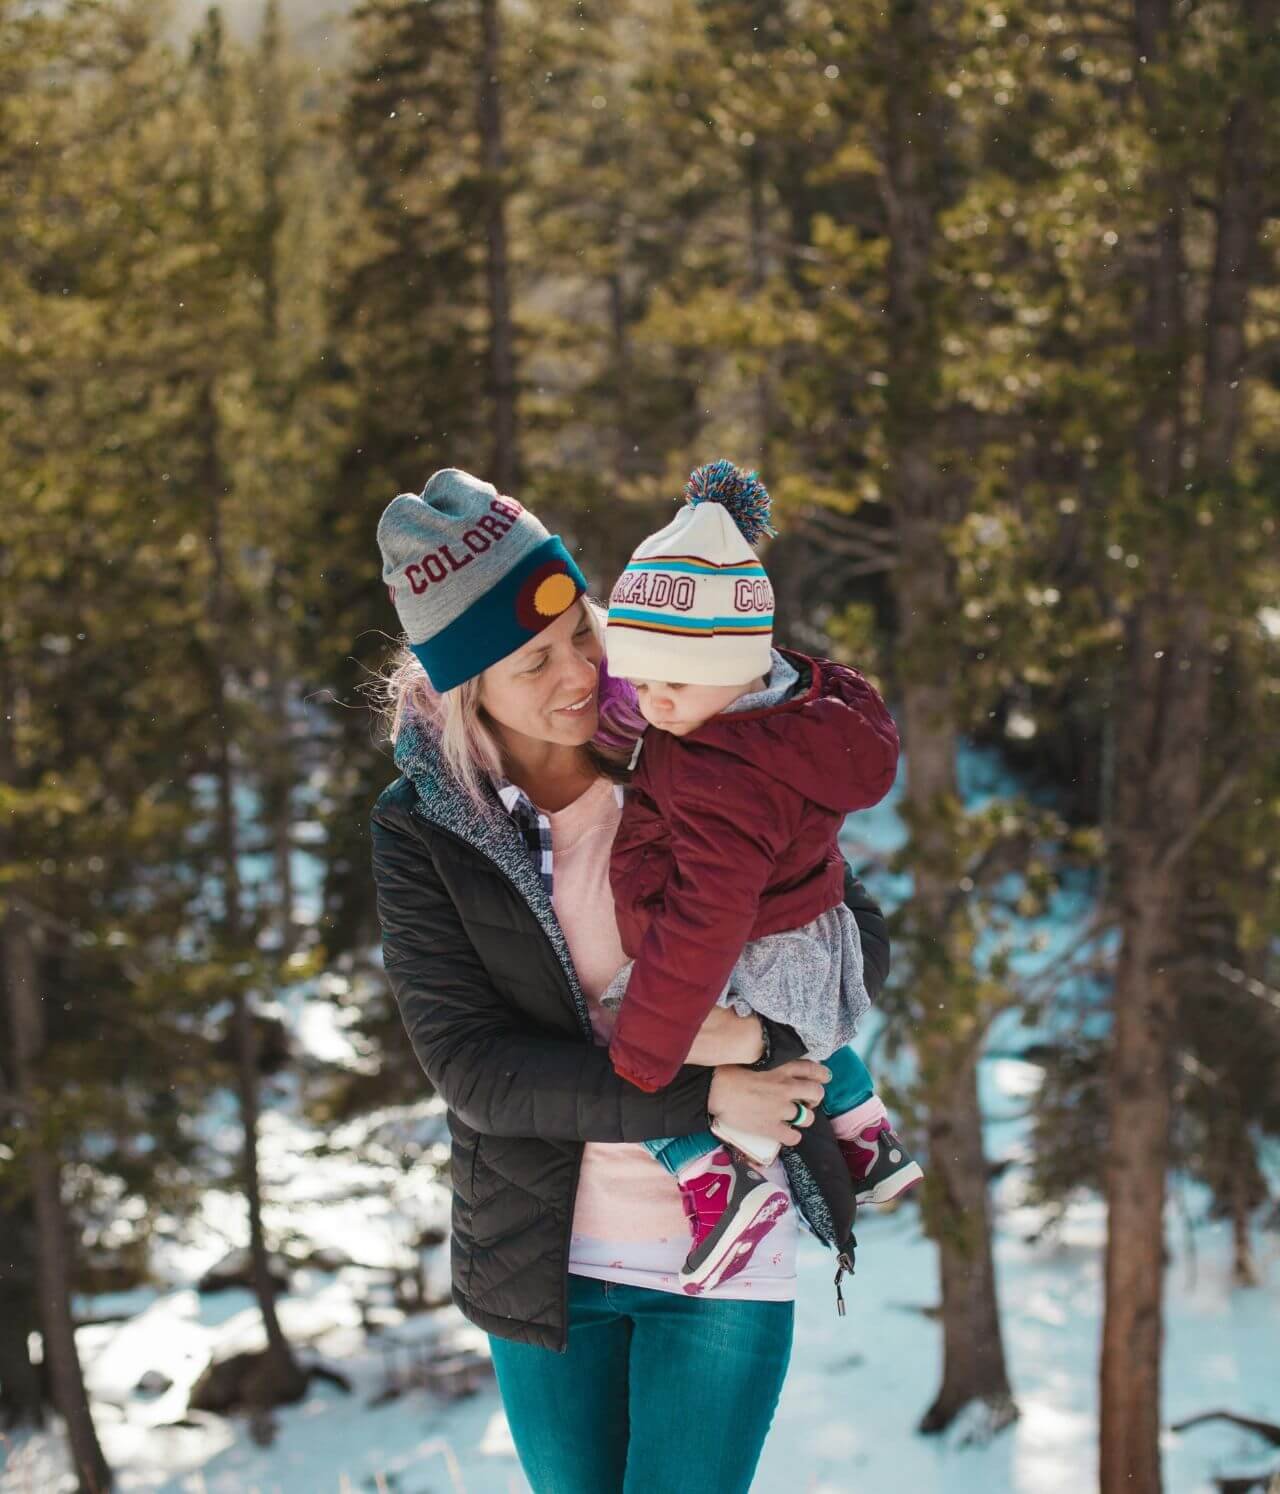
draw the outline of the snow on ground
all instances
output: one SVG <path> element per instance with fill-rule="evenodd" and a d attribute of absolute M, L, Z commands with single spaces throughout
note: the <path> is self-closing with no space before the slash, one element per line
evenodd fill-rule
<path fill-rule="evenodd" d="M 298 1077 L 290 1073 L 270 1087 L 261 1143 L 269 1231 L 332 1252 L 328 1269 L 297 1269 L 279 1307 L 286 1332 L 307 1357 L 338 1367 L 352 1381 L 353 1395 L 319 1382 L 300 1405 L 278 1412 L 278 1437 L 268 1450 L 254 1444 L 242 1419 L 184 1413 L 189 1387 L 210 1359 L 262 1342 L 257 1315 L 245 1290 L 201 1297 L 189 1284 L 244 1237 L 244 1206 L 236 1196 L 210 1189 L 198 1220 L 156 1257 L 157 1279 L 171 1284 L 76 1304 L 81 1315 L 122 1317 L 81 1329 L 78 1338 L 100 1436 L 121 1490 L 177 1494 L 505 1494 L 526 1490 L 493 1385 L 468 1399 L 448 1403 L 423 1390 L 371 1407 L 385 1381 L 390 1344 L 485 1345 L 452 1306 L 406 1318 L 390 1301 L 387 1268 L 412 1265 L 417 1235 L 447 1223 L 448 1195 L 434 1173 L 447 1151 L 441 1104 L 434 1099 L 368 1116 L 327 1137 L 298 1120 Z M 997 1267 L 1011 1380 L 1023 1415 L 988 1445 L 966 1445 L 963 1425 L 942 1439 L 923 1439 L 912 1428 L 938 1385 L 940 1332 L 924 1311 L 937 1300 L 935 1256 L 913 1206 L 859 1220 L 858 1274 L 845 1288 L 849 1316 L 836 1316 L 832 1256 L 809 1237 L 802 1242 L 793 1363 L 754 1487 L 763 1494 L 1077 1494 L 1096 1485 L 1096 1360 L 1100 1331 L 1104 1211 L 1097 1197 L 1079 1197 L 1051 1233 L 1022 1196 L 1027 1108 L 1034 1104 L 1041 1071 L 1011 1054 L 1042 1034 L 1009 1018 L 997 1025 L 980 1076 L 988 1155 L 1010 1163 L 994 1192 Z M 1262 1286 L 1232 1290 L 1229 1228 L 1208 1218 L 1204 1194 L 1178 1183 L 1170 1206 L 1164 1413 L 1166 1424 L 1214 1407 L 1280 1420 L 1280 1234 L 1258 1234 Z M 1267 1467 L 1265 1445 L 1246 1431 L 1215 1425 L 1165 1437 L 1167 1494 L 1212 1494 L 1214 1474 Z M 316 1060 L 359 1061 L 331 998 L 333 975 L 282 992 L 278 1007 L 300 1047 Z M 882 871 L 902 835 L 897 793 L 850 824 L 845 844 L 887 906 L 909 892 L 909 880 Z M 61 1437 L 52 1432 L 0 1445 L 0 1494 L 59 1494 L 70 1487 Z M 1067 948 L 1090 914 L 1088 893 L 1075 883 L 1029 928 L 1021 966 L 1032 971 Z M 1013 789 L 990 754 L 961 754 L 962 782 L 970 802 Z M 201 1118 L 208 1140 L 234 1145 L 234 1109 L 229 1103 Z M 428 1297 L 447 1293 L 447 1245 L 427 1256 Z M 148 1370 L 172 1383 L 138 1389 Z"/>
<path fill-rule="evenodd" d="M 375 1409 L 367 1404 L 383 1385 L 386 1341 L 425 1337 L 443 1344 L 484 1344 L 452 1307 L 407 1318 L 379 1302 L 377 1265 L 406 1256 L 408 1234 L 401 1208 L 423 1223 L 441 1219 L 445 1194 L 424 1167 L 406 1174 L 386 1163 L 333 1159 L 292 1170 L 289 1223 L 310 1241 L 344 1251 L 356 1263 L 333 1271 L 301 1270 L 280 1309 L 290 1338 L 352 1378 L 354 1395 L 320 1384 L 301 1405 L 279 1412 L 279 1437 L 269 1450 L 254 1445 L 241 1420 L 199 1415 L 180 1428 L 188 1388 L 209 1357 L 259 1342 L 257 1316 L 244 1290 L 202 1297 L 186 1286 L 93 1301 L 94 1313 L 129 1312 L 125 1322 L 82 1328 L 79 1338 L 103 1443 L 122 1490 L 188 1494 L 312 1494 L 377 1489 L 377 1474 L 398 1494 L 508 1494 L 525 1489 L 494 1389 L 452 1404 L 419 1390 Z M 1095 1363 L 1100 1326 L 1103 1209 L 1095 1197 L 1077 1200 L 1055 1232 L 1037 1241 L 1042 1216 L 1020 1202 L 1021 1170 L 1014 1165 L 997 1188 L 997 1260 L 1011 1374 L 1023 1416 L 988 1446 L 963 1446 L 963 1431 L 939 1440 L 919 1438 L 912 1427 L 937 1386 L 939 1330 L 921 1311 L 936 1301 L 935 1262 L 914 1207 L 862 1220 L 857 1269 L 843 1321 L 835 1313 L 832 1257 L 813 1240 L 803 1242 L 794 1359 L 755 1487 L 763 1493 L 1077 1494 L 1095 1484 Z M 1194 1193 L 1171 1209 L 1165 1420 L 1220 1406 L 1274 1420 L 1280 1412 L 1280 1240 L 1273 1234 L 1257 1237 L 1264 1286 L 1232 1291 L 1227 1226 L 1203 1220 L 1205 1199 Z M 1209 1494 L 1215 1472 L 1248 1470 L 1264 1451 L 1256 1436 L 1228 1428 L 1206 1427 L 1166 1438 L 1166 1488 L 1173 1494 Z M 54 1494 L 64 1465 L 58 1438 L 44 1435 L 0 1455 L 0 1489 L 7 1494 Z M 1000 1057 L 985 1064 L 984 1087 L 997 1111 L 1016 1114 L 1037 1083 L 1035 1066 Z M 408 1119 L 384 1115 L 367 1132 L 382 1139 L 429 1134 L 434 1111 Z M 186 1279 L 221 1254 L 225 1221 L 209 1227 L 203 1249 L 180 1260 Z M 295 1127 L 271 1126 L 267 1150 L 273 1171 L 303 1140 Z M 145 1371 L 158 1370 L 174 1383 L 157 1396 L 135 1390 Z M 431 1290 L 447 1282 L 443 1248 L 432 1253 Z M 385 1326 L 372 1337 L 361 1324 L 360 1299 Z M 993 1127 L 1014 1142 L 1012 1119 Z"/>

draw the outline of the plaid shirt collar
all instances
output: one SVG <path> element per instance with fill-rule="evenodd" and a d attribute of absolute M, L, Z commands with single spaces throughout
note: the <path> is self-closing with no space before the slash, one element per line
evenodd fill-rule
<path fill-rule="evenodd" d="M 492 781 L 499 800 L 518 828 L 541 879 L 549 900 L 553 894 L 553 850 L 550 817 L 534 804 L 520 787 L 497 775 Z M 622 785 L 615 784 L 614 789 L 619 806 L 623 801 Z"/>
<path fill-rule="evenodd" d="M 553 887 L 552 835 L 549 817 L 536 807 L 520 787 L 498 776 L 493 781 L 499 799 L 519 830 L 535 866 L 538 870 L 548 899 L 552 897 Z"/>

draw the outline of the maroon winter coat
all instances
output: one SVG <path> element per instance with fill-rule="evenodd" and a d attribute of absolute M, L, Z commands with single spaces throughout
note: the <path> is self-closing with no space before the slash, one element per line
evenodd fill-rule
<path fill-rule="evenodd" d="M 775 707 L 718 715 L 683 738 L 652 728 L 647 732 L 612 851 L 611 878 L 623 947 L 636 962 L 610 1046 L 615 1071 L 646 1092 L 672 1080 L 749 940 L 802 926 L 843 901 L 844 862 L 836 841 L 846 814 L 874 805 L 887 793 L 895 777 L 899 746 L 895 724 L 878 692 L 854 669 L 782 650 L 809 681 L 808 689 Z"/>

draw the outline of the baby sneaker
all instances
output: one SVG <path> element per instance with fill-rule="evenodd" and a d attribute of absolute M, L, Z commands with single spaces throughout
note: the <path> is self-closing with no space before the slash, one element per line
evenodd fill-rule
<path fill-rule="evenodd" d="M 735 1276 L 747 1266 L 756 1248 L 791 1205 L 787 1190 L 772 1183 L 759 1170 L 730 1150 L 722 1148 L 683 1167 L 676 1176 L 682 1203 L 691 1228 L 693 1244 L 679 1277 L 683 1290 L 690 1295 L 700 1294 Z"/>
<path fill-rule="evenodd" d="M 837 1140 L 854 1184 L 855 1199 L 858 1205 L 887 1203 L 923 1180 L 923 1171 L 891 1127 L 882 1103 L 874 1098 L 852 1114 L 853 1133 L 845 1136 L 843 1127 L 837 1127 Z"/>

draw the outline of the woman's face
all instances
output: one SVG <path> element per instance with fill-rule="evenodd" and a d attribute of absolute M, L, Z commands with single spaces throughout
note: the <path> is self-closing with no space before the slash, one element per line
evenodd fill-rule
<path fill-rule="evenodd" d="M 512 654 L 487 669 L 481 677 L 479 703 L 486 713 L 501 730 L 535 740 L 570 746 L 582 746 L 595 735 L 598 725 L 597 676 L 603 652 L 583 600 L 579 600 L 570 610 Z"/>

